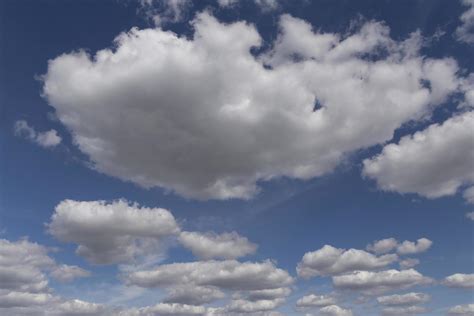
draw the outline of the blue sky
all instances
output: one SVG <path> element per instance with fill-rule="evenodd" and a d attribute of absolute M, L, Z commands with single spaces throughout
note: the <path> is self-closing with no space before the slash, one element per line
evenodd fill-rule
<path fill-rule="evenodd" d="M 195 1 L 177 0 L 25 1 L 3 1 L 0 8 L 2 25 L 1 80 L 0 301 L 1 315 L 470 315 L 474 315 L 473 207 L 474 199 L 474 63 L 474 3 L 470 1 L 295 1 L 275 0 Z"/>

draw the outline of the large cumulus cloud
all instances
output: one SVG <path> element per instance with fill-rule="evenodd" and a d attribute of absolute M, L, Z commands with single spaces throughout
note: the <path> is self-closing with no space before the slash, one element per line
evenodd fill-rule
<path fill-rule="evenodd" d="M 116 37 L 114 48 L 98 51 L 93 57 L 83 50 L 64 54 L 50 61 L 44 79 L 44 96 L 55 109 L 59 119 L 70 131 L 77 146 L 89 156 L 96 170 L 147 187 L 162 187 L 188 197 L 206 199 L 249 198 L 258 192 L 258 182 L 280 176 L 308 179 L 331 171 L 346 153 L 390 140 L 395 129 L 407 121 L 419 119 L 430 113 L 432 107 L 441 103 L 458 86 L 456 62 L 451 59 L 429 59 L 419 55 L 420 36 L 416 33 L 406 40 L 398 42 L 391 39 L 388 28 L 381 23 L 367 22 L 359 31 L 344 37 L 338 34 L 314 32 L 307 22 L 285 15 L 280 18 L 280 35 L 270 50 L 257 57 L 250 52 L 252 47 L 261 45 L 261 39 L 254 26 L 242 22 L 223 24 L 206 12 L 198 15 L 192 24 L 196 32 L 191 39 L 160 29 L 133 29 Z M 315 103 L 322 106 L 315 111 Z"/>

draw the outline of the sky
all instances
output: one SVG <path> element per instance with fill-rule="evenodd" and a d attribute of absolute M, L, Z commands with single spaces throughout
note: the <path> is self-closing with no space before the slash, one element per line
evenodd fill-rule
<path fill-rule="evenodd" d="M 352 315 L 474 315 L 474 1 L 438 0 L 314 0 L 6 0 L 0 2 L 0 315 L 211 316 Z"/>

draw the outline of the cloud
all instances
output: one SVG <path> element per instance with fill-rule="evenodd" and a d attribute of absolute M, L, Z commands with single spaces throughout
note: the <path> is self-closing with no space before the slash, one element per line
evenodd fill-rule
<path fill-rule="evenodd" d="M 279 0 L 252 0 L 258 7 L 264 11 L 269 11 L 277 9 L 279 6 Z M 243 1 L 241 0 L 217 0 L 217 2 L 219 6 L 224 8 L 233 7 L 237 5 Z"/>
<path fill-rule="evenodd" d="M 442 283 L 446 286 L 448 287 L 469 289 L 474 288 L 474 274 L 466 274 L 456 273 L 445 278 Z"/>
<path fill-rule="evenodd" d="M 458 305 L 453 307 L 449 309 L 448 314 L 451 315 L 457 315 L 466 316 L 473 315 L 474 313 L 474 304 L 466 304 L 464 305 Z"/>
<path fill-rule="evenodd" d="M 474 204 L 474 186 L 472 186 L 463 191 L 463 197 L 468 203 L 473 204 Z"/>
<path fill-rule="evenodd" d="M 428 312 L 427 308 L 420 306 L 410 306 L 406 307 L 391 307 L 383 308 L 382 311 L 382 315 L 390 316 L 415 315 L 420 314 L 424 314 Z"/>
<path fill-rule="evenodd" d="M 124 276 L 126 284 L 149 288 L 157 287 L 165 288 L 169 294 L 164 302 L 178 302 L 183 304 L 210 303 L 224 298 L 223 292 L 232 296 L 232 300 L 218 312 L 227 315 L 243 313 L 254 313 L 272 310 L 283 303 L 292 290 L 287 287 L 293 283 L 293 279 L 286 271 L 279 269 L 270 261 L 258 263 L 247 262 L 241 263 L 235 260 L 213 261 L 202 261 L 161 265 L 152 270 L 136 271 Z"/>
<path fill-rule="evenodd" d="M 373 244 L 370 244 L 365 248 L 369 251 L 373 252 L 377 254 L 382 254 L 390 252 L 398 246 L 398 242 L 396 239 L 392 238 L 388 238 L 386 239 L 376 241 L 375 240 Z"/>
<path fill-rule="evenodd" d="M 303 296 L 302 298 L 298 299 L 298 300 L 296 304 L 297 307 L 322 307 L 330 305 L 335 305 L 337 300 L 333 297 L 328 295 L 319 295 L 311 294 L 309 295 Z"/>
<path fill-rule="evenodd" d="M 419 238 L 416 242 L 408 241 L 404 241 L 400 244 L 395 238 L 389 238 L 381 240 L 375 241 L 367 246 L 366 249 L 373 252 L 377 254 L 383 254 L 391 251 L 395 249 L 399 255 L 415 254 L 427 251 L 433 243 L 432 241 L 426 238 Z"/>
<path fill-rule="evenodd" d="M 234 232 L 230 233 L 225 233 L 218 235 L 211 232 L 206 233 L 190 232 L 182 232 L 179 237 L 179 240 L 184 247 L 190 249 L 194 255 L 202 259 L 222 258 L 223 259 L 233 259 L 246 256 L 247 255 L 255 253 L 257 249 L 257 245 L 249 242 L 247 238 L 241 236 Z"/>
<path fill-rule="evenodd" d="M 318 276 L 336 275 L 354 271 L 357 270 L 376 270 L 385 267 L 399 259 L 396 255 L 392 254 L 380 256 L 378 257 L 362 250 L 352 249 L 347 250 L 345 249 L 335 248 L 329 245 L 325 245 L 324 247 L 316 251 L 306 253 L 298 264 L 297 267 L 297 272 L 300 277 L 307 278 Z"/>
<path fill-rule="evenodd" d="M 293 281 L 292 277 L 285 271 L 277 268 L 272 262 L 266 261 L 259 263 L 246 262 L 242 263 L 234 260 L 227 260 L 223 261 L 201 261 L 185 263 L 177 263 L 162 265 L 153 270 L 133 272 L 126 277 L 126 283 L 143 287 L 148 287 L 167 286 L 177 284 L 183 284 L 205 286 L 214 286 L 222 289 L 233 290 L 253 290 L 274 289 L 290 285 Z"/>
<path fill-rule="evenodd" d="M 408 259 L 404 259 L 400 261 L 399 262 L 400 268 L 403 269 L 407 269 L 412 268 L 419 264 L 421 260 L 412 258 L 406 258 Z"/>
<path fill-rule="evenodd" d="M 182 22 L 186 18 L 186 14 L 188 10 L 193 4 L 191 0 L 138 0 L 140 6 L 140 10 L 143 15 L 147 18 L 153 22 L 156 26 L 160 26 L 165 24 Z"/>
<path fill-rule="evenodd" d="M 381 23 L 369 22 L 348 36 L 313 31 L 307 22 L 285 15 L 280 18 L 280 32 L 271 49 L 256 57 L 250 51 L 252 47 L 261 46 L 262 40 L 254 26 L 241 22 L 225 25 L 206 12 L 198 14 L 192 24 L 195 33 L 189 39 L 158 28 L 140 30 L 135 28 L 116 37 L 113 49 L 103 49 L 91 57 L 84 50 L 63 54 L 49 61 L 47 73 L 43 77 L 43 93 L 49 104 L 55 108 L 59 120 L 67 127 L 79 149 L 89 157 L 95 170 L 146 187 L 161 187 L 187 197 L 202 199 L 250 198 L 259 192 L 258 182 L 284 176 L 296 179 L 309 179 L 332 171 L 347 154 L 356 150 L 389 141 L 396 129 L 406 122 L 424 118 L 451 93 L 458 88 L 457 63 L 451 59 L 432 59 L 419 55 L 420 35 L 414 34 L 404 42 L 390 39 L 388 28 Z M 315 103 L 322 105 L 315 110 Z"/>
<path fill-rule="evenodd" d="M 61 143 L 62 139 L 57 133 L 57 131 L 53 129 L 45 132 L 38 132 L 32 127 L 24 120 L 20 120 L 15 122 L 14 128 L 14 132 L 16 136 L 20 136 L 25 138 L 39 145 L 40 146 L 45 148 L 57 146 Z"/>
<path fill-rule="evenodd" d="M 425 276 L 413 269 L 409 269 L 400 271 L 393 269 L 378 272 L 364 271 L 357 271 L 349 274 L 332 277 L 333 283 L 336 288 L 350 290 L 361 291 L 368 294 L 375 294 L 393 290 L 404 289 L 418 285 L 429 284 L 433 282 L 433 280 Z"/>
<path fill-rule="evenodd" d="M 54 267 L 55 263 L 53 259 L 48 256 L 48 249 L 36 243 L 33 243 L 26 239 L 22 239 L 15 242 L 12 242 L 4 239 L 0 239 L 0 290 L 7 290 L 15 292 L 36 293 L 46 292 L 48 288 L 48 279 L 44 272 Z"/>
<path fill-rule="evenodd" d="M 461 15 L 460 19 L 462 24 L 457 28 L 455 33 L 458 40 L 469 44 L 473 44 L 474 42 L 474 0 L 463 0 L 462 3 L 469 8 Z"/>
<path fill-rule="evenodd" d="M 0 294 L 0 309 L 6 308 L 21 307 L 27 307 L 39 305 L 44 305 L 48 303 L 52 300 L 53 296 L 47 293 L 35 293 L 19 292 L 11 291 L 7 292 L 1 291 Z"/>
<path fill-rule="evenodd" d="M 278 299 L 264 300 L 251 301 L 243 300 L 234 300 L 227 306 L 226 310 L 232 313 L 253 313 L 273 310 L 284 302 L 284 298 L 276 298 Z"/>
<path fill-rule="evenodd" d="M 69 281 L 81 274 L 82 277 L 88 272 L 76 266 L 58 265 L 47 253 L 51 250 L 46 247 L 23 238 L 17 241 L 11 241 L 4 239 L 0 239 L 0 306 L 1 314 L 8 316 L 31 315 L 60 316 L 83 315 L 104 315 L 105 308 L 97 304 L 74 300 L 67 300 L 55 295 L 49 285 L 48 274 L 54 276 L 61 271 L 65 273 L 61 278 L 65 281 Z"/>
<path fill-rule="evenodd" d="M 381 154 L 373 158 L 365 160 L 363 174 L 376 180 L 378 187 L 383 190 L 404 193 L 416 193 L 431 199 L 455 194 L 461 186 L 474 182 L 474 170 L 471 165 L 474 158 L 474 141 L 470 131 L 474 130 L 474 112 L 467 112 L 448 119 L 442 124 L 433 124 L 426 129 L 418 132 L 411 136 L 406 136 L 401 139 L 398 144 L 389 144 L 384 147 Z"/>
<path fill-rule="evenodd" d="M 136 204 L 131 204 L 124 200 L 120 200 L 109 203 L 102 201 L 84 201 L 64 200 L 57 205 L 49 223 L 47 225 L 48 232 L 60 241 L 79 244 L 75 252 L 95 264 L 105 264 L 134 262 L 138 257 L 160 254 L 161 241 L 165 238 L 179 233 L 179 228 L 172 214 L 165 209 L 141 207 Z"/>
<path fill-rule="evenodd" d="M 397 251 L 400 255 L 415 254 L 427 251 L 431 246 L 433 244 L 432 241 L 426 238 L 421 238 L 416 241 L 417 242 L 405 241 L 403 242 L 397 246 Z"/>
<path fill-rule="evenodd" d="M 474 221 L 474 211 L 472 212 L 470 212 L 466 213 L 466 217 L 469 219 Z"/>
<path fill-rule="evenodd" d="M 202 286 L 195 286 L 189 285 L 183 284 L 185 285 L 180 285 L 170 288 L 169 295 L 165 298 L 164 303 L 176 303 L 194 305 L 199 305 L 212 302 L 221 299 L 225 297 L 224 293 L 216 287 Z"/>
<path fill-rule="evenodd" d="M 56 267 L 50 274 L 53 278 L 62 282 L 70 282 L 77 278 L 81 278 L 88 277 L 92 274 L 90 272 L 84 269 L 77 266 L 66 265 L 64 264 Z"/>
<path fill-rule="evenodd" d="M 103 316 L 106 312 L 106 308 L 104 305 L 82 301 L 83 300 L 74 299 L 72 300 L 68 300 L 61 303 L 55 306 L 52 306 L 51 310 L 48 315 L 69 316 L 81 315 L 94 316 Z"/>
<path fill-rule="evenodd" d="M 202 306 L 198 306 L 173 303 L 174 304 L 160 303 L 159 304 L 152 306 L 127 310 L 123 311 L 118 314 L 120 316 L 137 316 L 160 315 L 176 315 L 181 316 L 202 315 L 206 315 L 207 309 Z"/>
<path fill-rule="evenodd" d="M 321 315 L 334 316 L 352 316 L 353 314 L 351 310 L 349 309 L 345 309 L 336 305 L 329 305 L 331 306 L 326 306 L 320 309 L 319 312 Z"/>
<path fill-rule="evenodd" d="M 398 294 L 387 296 L 378 297 L 377 300 L 379 304 L 392 306 L 390 305 L 412 305 L 425 303 L 429 301 L 431 297 L 429 295 L 422 293 L 411 292 L 411 293 L 402 294 L 402 295 Z"/>

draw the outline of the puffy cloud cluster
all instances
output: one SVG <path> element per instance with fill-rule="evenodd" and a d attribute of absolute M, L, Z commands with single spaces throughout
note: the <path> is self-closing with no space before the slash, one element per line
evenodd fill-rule
<path fill-rule="evenodd" d="M 103 308 L 99 305 L 77 300 L 68 301 L 52 294 L 49 284 L 48 274 L 63 281 L 70 281 L 75 278 L 88 276 L 89 272 L 76 266 L 59 265 L 48 255 L 49 249 L 43 246 L 25 239 L 21 239 L 13 242 L 5 239 L 0 239 L 0 313 L 7 316 L 30 315 L 60 316 L 79 315 L 102 315 Z M 59 278 L 58 273 L 62 271 L 64 275 Z"/>
<path fill-rule="evenodd" d="M 377 300 L 379 304 L 386 306 L 382 310 L 382 315 L 409 315 L 422 314 L 427 312 L 426 308 L 422 306 L 417 305 L 428 302 L 432 298 L 428 295 L 423 293 L 419 293 L 411 292 L 413 293 L 401 294 L 403 295 L 398 294 L 387 296 L 378 297 Z"/>
<path fill-rule="evenodd" d="M 325 246 L 316 251 L 306 253 L 297 267 L 297 271 L 298 275 L 304 278 L 308 278 L 316 276 L 324 276 L 337 275 L 358 270 L 375 270 L 383 268 L 398 260 L 398 256 L 393 254 L 377 256 L 362 250 L 352 249 L 347 250 L 333 247 L 329 245 L 325 245 Z"/>
<path fill-rule="evenodd" d="M 279 4 L 279 0 L 252 0 L 256 5 L 264 11 L 269 11 L 278 8 Z M 217 2 L 219 6 L 224 8 L 233 7 L 240 3 L 243 0 L 217 0 Z"/>
<path fill-rule="evenodd" d="M 378 156 L 364 161 L 364 174 L 369 177 L 375 179 L 379 188 L 388 191 L 393 191 L 403 193 L 416 193 L 429 198 L 435 198 L 455 194 L 461 186 L 473 184 L 474 180 L 474 170 L 473 166 L 474 156 L 474 141 L 472 134 L 474 127 L 474 111 L 457 115 L 440 124 L 433 124 L 424 130 L 417 132 L 413 135 L 403 137 L 398 144 L 393 143 L 385 146 Z M 467 192 L 466 199 L 468 200 L 469 192 Z"/>
<path fill-rule="evenodd" d="M 462 0 L 463 4 L 469 8 L 461 15 L 460 19 L 462 23 L 456 30 L 456 35 L 459 40 L 466 43 L 470 44 L 474 43 L 474 0 Z"/>
<path fill-rule="evenodd" d="M 430 296 L 426 294 L 422 293 L 410 292 L 412 293 L 402 294 L 403 295 L 398 294 L 387 296 L 378 297 L 377 300 L 380 304 L 385 305 L 411 305 L 425 303 L 429 301 L 430 300 Z"/>
<path fill-rule="evenodd" d="M 62 139 L 58 134 L 56 130 L 52 129 L 48 131 L 44 132 L 38 132 L 32 127 L 24 120 L 20 120 L 15 122 L 14 129 L 14 133 L 18 136 L 23 137 L 37 144 L 42 147 L 53 147 L 58 145 L 61 143 Z"/>
<path fill-rule="evenodd" d="M 415 254 L 427 251 L 431 246 L 433 244 L 432 241 L 426 238 L 421 238 L 414 242 L 410 241 L 404 241 L 400 244 L 395 238 L 389 238 L 375 241 L 367 246 L 367 250 L 371 251 L 377 254 L 382 254 L 387 253 L 393 250 L 396 250 L 398 254 L 402 255 Z"/>
<path fill-rule="evenodd" d="M 92 263 L 103 264 L 130 262 L 138 258 L 152 254 L 160 253 L 162 239 L 178 233 L 179 228 L 172 214 L 165 209 L 140 207 L 122 200 L 107 203 L 103 201 L 84 201 L 64 200 L 57 205 L 51 218 L 51 222 L 47 224 L 48 232 L 59 240 L 65 242 L 72 242 L 78 244 L 76 254 L 83 256 Z"/>
<path fill-rule="evenodd" d="M 370 294 L 375 294 L 400 289 L 404 289 L 419 285 L 429 284 L 434 281 L 430 278 L 426 277 L 414 269 L 409 269 L 400 271 L 395 269 L 386 270 L 377 272 L 367 271 L 357 271 L 350 274 L 342 275 L 333 277 L 333 283 L 336 288 L 350 290 L 355 290 Z"/>
<path fill-rule="evenodd" d="M 89 156 L 95 169 L 106 174 L 147 187 L 162 187 L 184 196 L 203 199 L 250 198 L 260 190 L 256 182 L 283 176 L 299 179 L 308 179 L 332 171 L 347 153 L 391 140 L 395 130 L 406 122 L 423 118 L 458 87 L 456 62 L 451 59 L 430 59 L 419 55 L 420 35 L 415 33 L 403 42 L 390 39 L 388 26 L 370 21 L 351 35 L 315 32 L 307 22 L 285 15 L 280 18 L 280 33 L 272 48 L 258 56 L 251 54 L 251 48 L 261 45 L 262 41 L 254 26 L 241 22 L 226 25 L 205 12 L 197 15 L 192 24 L 196 32 L 189 39 L 161 29 L 133 29 L 116 37 L 114 49 L 103 49 L 91 57 L 84 50 L 66 54 L 49 61 L 48 70 L 44 76 L 43 94 L 55 109 L 59 120 L 67 127 L 80 150 Z M 429 184 L 420 184 L 409 188 L 436 195 L 452 190 L 438 190 Z M 368 166 L 380 163 L 381 159 L 366 165 L 366 174 L 379 177 L 378 168 Z M 380 180 L 380 185 L 385 188 L 385 181 Z M 397 189 L 397 182 L 389 189 Z"/>
<path fill-rule="evenodd" d="M 403 316 L 411 315 L 424 314 L 428 312 L 427 308 L 420 306 L 408 306 L 406 307 L 387 307 L 382 309 L 382 315 L 387 316 Z"/>
<path fill-rule="evenodd" d="M 454 288 L 474 289 L 474 274 L 468 274 L 456 273 L 445 278 L 442 283 L 446 286 Z"/>
<path fill-rule="evenodd" d="M 179 237 L 181 244 L 185 247 L 191 250 L 194 255 L 202 259 L 222 258 L 225 259 L 234 259 L 255 253 L 257 249 L 257 245 L 249 242 L 247 238 L 239 236 L 236 232 L 228 233 L 224 233 L 220 235 L 211 232 L 206 234 L 195 232 L 182 232 Z"/>
<path fill-rule="evenodd" d="M 352 316 L 353 314 L 351 310 L 343 308 L 337 305 L 328 305 L 330 306 L 326 306 L 320 309 L 319 312 L 321 315 L 332 316 Z"/>
<path fill-rule="evenodd" d="M 57 266 L 50 274 L 53 278 L 62 282 L 70 282 L 77 278 L 87 277 L 90 276 L 90 272 L 81 268 L 77 266 L 74 266 L 62 264 L 62 265 Z"/>
<path fill-rule="evenodd" d="M 284 298 L 291 292 L 287 287 L 293 283 L 292 277 L 285 271 L 278 268 L 270 261 L 265 261 L 260 263 L 244 262 L 243 263 L 233 260 L 213 261 L 202 261 L 161 265 L 152 270 L 136 271 L 125 276 L 126 284 L 149 288 L 156 287 L 169 288 L 170 296 L 166 298 L 166 302 L 176 302 L 190 304 L 203 299 L 202 293 L 212 293 L 205 302 L 210 302 L 222 298 L 223 291 L 230 291 L 235 293 L 233 301 L 226 307 L 229 311 L 242 313 L 266 311 L 271 310 L 284 302 Z M 187 289 L 186 295 L 177 295 L 176 287 Z"/>
<path fill-rule="evenodd" d="M 336 304 L 336 300 L 333 296 L 327 295 L 320 295 L 310 294 L 298 299 L 297 304 L 296 302 L 297 307 L 322 307 Z"/>
<path fill-rule="evenodd" d="M 474 313 L 474 304 L 466 304 L 464 305 L 458 305 L 453 307 L 448 310 L 448 314 L 451 315 L 462 316 L 466 316 L 473 315 Z"/>

